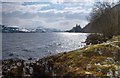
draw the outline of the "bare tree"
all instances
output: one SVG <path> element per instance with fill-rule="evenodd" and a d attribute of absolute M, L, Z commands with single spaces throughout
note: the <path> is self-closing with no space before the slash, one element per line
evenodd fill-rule
<path fill-rule="evenodd" d="M 113 2 L 112 4 L 108 2 L 96 2 L 93 7 L 92 12 L 91 11 L 89 18 L 87 19 L 91 22 L 95 20 L 100 17 L 104 12 L 105 14 L 105 11 L 111 9 L 113 5 Z"/>
<path fill-rule="evenodd" d="M 120 31 L 118 30 L 119 28 L 119 21 L 118 23 L 119 20 L 118 19 L 120 14 L 118 13 L 120 12 L 119 9 L 120 9 L 119 6 L 115 5 L 115 3 L 103 2 L 97 2 L 96 4 L 95 2 L 92 12 L 90 14 L 90 18 L 89 19 L 90 23 L 94 23 L 92 24 L 93 26 L 93 28 L 98 27 L 99 27 L 102 33 L 106 36 L 110 38 L 114 35 L 118 35 L 118 34 Z"/>

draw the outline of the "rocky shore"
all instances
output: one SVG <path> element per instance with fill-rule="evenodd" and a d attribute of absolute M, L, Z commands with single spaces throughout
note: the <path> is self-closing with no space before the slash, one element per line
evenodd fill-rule
<path fill-rule="evenodd" d="M 64 77 L 66 76 L 73 77 L 79 76 L 84 77 L 120 77 L 120 41 L 120 37 L 115 37 L 105 43 L 98 44 L 94 45 L 89 45 L 83 48 L 68 52 L 61 53 L 51 56 L 46 57 L 38 60 L 32 60 L 32 58 L 30 58 L 27 60 L 16 59 L 16 60 L 11 59 L 5 60 L 2 61 L 2 78 L 14 78 L 12 77 L 21 78 L 32 78 L 49 77 L 57 76 Z"/>
<path fill-rule="evenodd" d="M 33 78 L 48 77 L 53 76 L 55 75 L 53 69 L 53 64 L 54 64 L 52 60 L 48 60 L 46 61 L 43 59 L 36 60 L 32 60 L 32 58 L 27 59 L 29 60 L 14 59 L 3 60 L 2 65 L 2 76 L 3 74 L 2 78 L 10 78 L 14 77 L 21 78 Z"/>

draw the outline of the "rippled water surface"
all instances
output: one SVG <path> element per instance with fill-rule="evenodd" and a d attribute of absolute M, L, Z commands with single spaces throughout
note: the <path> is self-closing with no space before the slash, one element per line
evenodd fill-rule
<path fill-rule="evenodd" d="M 51 54 L 55 54 L 57 53 L 64 52 L 77 49 L 84 46 L 85 44 L 86 43 L 82 43 L 80 42 L 84 42 L 86 38 L 86 34 L 80 33 L 4 33 L 2 37 L 2 53 L 3 59 L 12 58 L 17 58 L 28 59 L 30 57 L 37 59 L 35 58 L 41 58 Z"/>

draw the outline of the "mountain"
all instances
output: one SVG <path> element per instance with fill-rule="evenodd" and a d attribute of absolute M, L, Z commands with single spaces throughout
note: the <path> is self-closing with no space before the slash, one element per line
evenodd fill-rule
<path fill-rule="evenodd" d="M 42 26 L 36 28 L 36 32 L 39 33 L 52 32 L 61 32 L 63 31 L 53 28 L 49 28 L 41 27 Z"/>
<path fill-rule="evenodd" d="M 105 31 L 105 33 L 116 34 L 120 34 L 120 30 L 119 32 L 120 28 L 120 19 L 119 21 L 120 15 L 120 4 L 118 4 L 116 5 L 104 13 L 99 17 L 95 20 L 87 24 L 82 30 L 83 32 L 90 33 L 102 33 L 100 32 L 104 33 Z"/>

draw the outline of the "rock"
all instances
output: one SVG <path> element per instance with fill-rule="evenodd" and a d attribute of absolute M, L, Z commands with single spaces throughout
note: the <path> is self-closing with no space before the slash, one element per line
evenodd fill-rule
<path fill-rule="evenodd" d="M 13 56 L 15 54 L 11 53 L 10 52 L 9 56 Z"/>
<path fill-rule="evenodd" d="M 28 58 L 28 60 L 32 60 L 32 58 Z"/>

